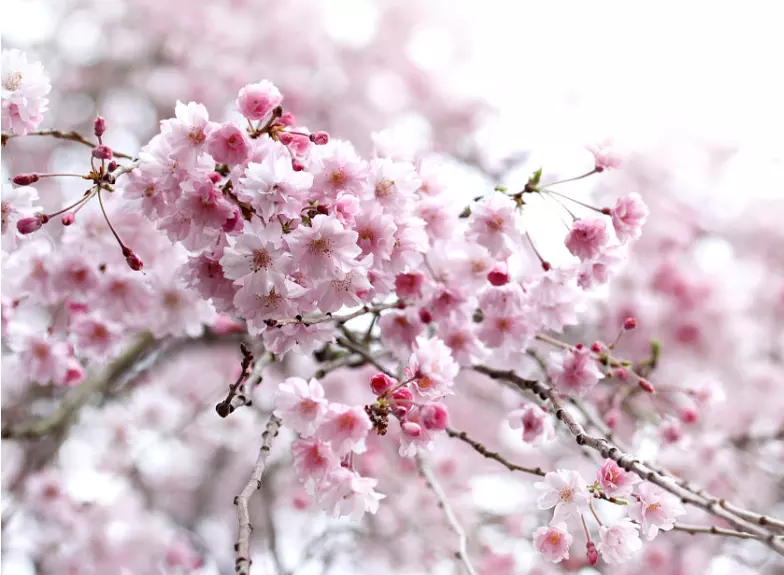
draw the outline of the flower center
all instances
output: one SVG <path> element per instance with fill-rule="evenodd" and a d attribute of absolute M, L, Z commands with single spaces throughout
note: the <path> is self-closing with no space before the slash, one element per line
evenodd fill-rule
<path fill-rule="evenodd" d="M 344 185 L 347 179 L 345 172 L 342 167 L 335 170 L 331 173 L 328 181 L 331 186 L 336 187 L 340 187 Z"/>
<path fill-rule="evenodd" d="M 7 76 L 3 81 L 3 87 L 10 91 L 14 91 L 18 90 L 21 86 L 22 81 L 22 77 L 21 73 L 17 72 Z"/>
<path fill-rule="evenodd" d="M 570 502 L 572 501 L 573 495 L 574 492 L 572 488 L 568 487 L 566 488 L 560 492 L 560 497 L 563 501 Z"/>
<path fill-rule="evenodd" d="M 331 242 L 327 239 L 320 238 L 316 240 L 311 241 L 309 245 L 309 250 L 312 255 L 328 255 L 331 251 Z"/>
<path fill-rule="evenodd" d="M 267 250 L 254 250 L 252 257 L 252 266 L 254 273 L 262 269 L 267 269 L 270 265 L 272 260 Z"/>
<path fill-rule="evenodd" d="M 375 193 L 377 197 L 387 197 L 391 195 L 393 191 L 392 188 L 394 185 L 394 181 L 384 179 L 376 183 L 375 189 Z"/>

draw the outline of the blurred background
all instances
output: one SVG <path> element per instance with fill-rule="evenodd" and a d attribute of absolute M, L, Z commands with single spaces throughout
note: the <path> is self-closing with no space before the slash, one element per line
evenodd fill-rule
<path fill-rule="evenodd" d="M 610 137 L 628 156 L 628 169 L 601 180 L 569 183 L 568 192 L 587 201 L 639 190 L 652 210 L 651 221 L 628 269 L 608 297 L 589 311 L 590 328 L 573 338 L 601 337 L 613 332 L 619 316 L 638 315 L 643 327 L 624 351 L 639 354 L 654 335 L 670 352 L 660 369 L 667 378 L 697 386 L 707 378 L 719 379 L 730 401 L 743 385 L 739 432 L 759 418 L 761 426 L 780 423 L 782 403 L 770 393 L 781 389 L 780 357 L 784 290 L 784 86 L 780 76 L 784 41 L 773 3 L 553 2 L 434 0 L 221 0 L 202 2 L 175 0 L 4 0 L 0 22 L 3 47 L 25 50 L 32 61 L 41 61 L 52 80 L 51 108 L 41 128 L 75 129 L 88 134 L 95 114 L 106 116 L 108 145 L 134 155 L 158 130 L 159 120 L 173 116 L 175 100 L 204 102 L 214 119 L 226 117 L 241 86 L 267 78 L 283 91 L 285 107 L 307 126 L 353 142 L 363 154 L 384 145 L 433 153 L 446 165 L 447 180 L 460 203 L 498 184 L 521 187 L 533 171 L 543 166 L 546 182 L 585 173 L 594 164 L 584 145 Z M 256 454 L 237 434 L 257 438 L 258 424 L 249 413 L 232 422 L 195 424 L 189 441 L 162 443 L 159 435 L 144 435 L 133 455 L 149 467 L 140 470 L 169 509 L 190 510 L 195 496 L 205 507 L 201 515 L 183 511 L 178 518 L 211 562 L 205 573 L 230 572 L 234 516 L 214 510 L 234 489 Z M 67 172 L 84 168 L 84 149 L 66 143 L 19 137 L 2 154 L 2 179 L 28 171 Z M 167 421 L 184 415 L 141 392 L 123 413 L 89 415 L 65 451 L 64 468 L 76 469 L 91 450 L 88 440 L 96 428 L 150 416 L 149 424 L 163 435 Z M 200 353 L 198 361 L 174 362 L 153 377 L 172 398 L 181 395 L 196 375 L 206 399 L 236 364 L 236 348 Z M 754 551 L 729 558 L 708 548 L 684 567 L 682 573 L 755 573 L 760 568 Z M 507 509 L 520 493 L 475 480 L 473 498 L 490 509 Z M 558 218 L 543 206 L 533 205 L 528 220 L 538 238 L 557 237 Z M 96 471 L 72 475 L 69 489 L 87 501 L 108 481 Z M 7 573 L 35 573 L 30 550 L 19 544 L 2 558 Z M 39 187 L 44 207 L 55 207 L 81 190 L 49 180 Z M 758 504 L 780 506 L 780 482 L 767 479 Z M 676 266 L 681 282 L 677 290 L 659 288 L 653 278 Z M 204 464 L 225 470 L 212 481 L 216 494 L 199 492 Z M 22 447 L 4 442 L 3 465 L 17 466 Z M 282 541 L 286 562 L 297 561 L 297 535 Z M 683 468 L 708 462 L 682 462 L 682 443 L 672 456 Z M 726 422 L 728 412 L 718 408 L 711 417 Z M 281 511 L 299 530 L 307 515 L 292 519 Z M 669 573 L 649 563 L 647 573 Z M 324 562 L 305 565 L 317 574 Z M 505 573 L 490 563 L 485 573 Z M 422 570 L 401 560 L 412 574 Z M 753 384 L 758 400 L 748 401 Z M 500 431 L 484 430 L 495 441 Z"/>

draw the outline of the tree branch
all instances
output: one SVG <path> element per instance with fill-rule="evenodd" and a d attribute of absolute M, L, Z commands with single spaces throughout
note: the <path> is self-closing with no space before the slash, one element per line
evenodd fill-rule
<path fill-rule="evenodd" d="M 250 538 L 253 528 L 251 523 L 248 505 L 251 498 L 255 492 L 261 488 L 262 484 L 261 479 L 264 472 L 271 448 L 272 441 L 277 436 L 281 423 L 280 419 L 272 414 L 262 435 L 262 443 L 251 477 L 241 492 L 234 501 L 237 506 L 239 526 L 237 542 L 235 546 L 236 557 L 235 562 L 235 571 L 240 575 L 248 575 L 251 563 L 250 550 Z"/>
<path fill-rule="evenodd" d="M 48 136 L 57 139 L 66 140 L 82 144 L 92 148 L 96 147 L 98 144 L 93 142 L 75 131 L 65 132 L 58 130 L 39 130 L 41 131 L 28 132 L 27 136 Z M 113 156 L 124 159 L 135 160 L 133 156 L 112 149 Z M 5 146 L 8 140 L 20 136 L 16 134 L 8 133 L 3 132 L 2 135 L 2 145 Z"/>
<path fill-rule="evenodd" d="M 545 473 L 540 467 L 532 468 L 524 467 L 510 462 L 501 456 L 499 453 L 488 450 L 485 446 L 469 437 L 466 432 L 460 432 L 448 427 L 445 433 L 450 437 L 459 439 L 469 445 L 476 451 L 485 457 L 497 461 L 506 467 L 511 471 L 518 471 L 544 477 Z"/>
<path fill-rule="evenodd" d="M 704 492 L 698 494 L 683 487 L 674 478 L 653 469 L 620 449 L 604 438 L 589 435 L 583 427 L 567 410 L 560 393 L 541 381 L 524 379 L 511 371 L 498 370 L 482 366 L 473 366 L 474 370 L 495 379 L 507 380 L 515 384 L 519 389 L 532 391 L 542 399 L 550 401 L 556 418 L 564 423 L 574 437 L 578 445 L 589 447 L 597 451 L 605 458 L 613 459 L 621 467 L 681 498 L 681 502 L 691 504 L 727 521 L 740 531 L 747 531 L 779 554 L 784 556 L 784 541 L 774 533 L 760 525 L 751 522 L 736 511 L 730 512 L 720 504 L 721 500 Z"/>
<path fill-rule="evenodd" d="M 419 473 L 424 479 L 428 487 L 434 494 L 438 502 L 438 507 L 442 509 L 452 529 L 458 536 L 458 551 L 455 552 L 455 558 L 462 563 L 469 575 L 476 575 L 476 572 L 467 553 L 467 537 L 465 531 L 457 519 L 450 505 L 442 488 L 435 477 L 432 472 L 425 464 L 421 458 L 417 456 L 417 465 Z"/>

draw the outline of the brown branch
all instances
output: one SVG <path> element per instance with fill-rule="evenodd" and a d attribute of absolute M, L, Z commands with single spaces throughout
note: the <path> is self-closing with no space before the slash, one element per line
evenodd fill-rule
<path fill-rule="evenodd" d="M 681 524 L 676 523 L 672 530 L 685 532 L 693 535 L 698 534 L 708 534 L 745 539 L 759 540 L 759 536 L 743 531 L 738 531 L 710 526 L 704 526 Z"/>
<path fill-rule="evenodd" d="M 41 131 L 28 132 L 27 136 L 48 136 L 53 138 L 75 142 L 94 148 L 98 145 L 75 131 L 65 132 L 58 130 L 39 130 Z M 133 160 L 137 159 L 132 156 L 112 149 L 113 156 L 119 158 Z M 8 140 L 20 136 L 16 134 L 6 133 L 2 133 L 2 145 L 5 146 Z"/>
<path fill-rule="evenodd" d="M 337 344 L 357 354 L 365 360 L 366 362 L 371 364 L 382 372 L 391 377 L 395 377 L 390 371 L 383 367 L 373 355 L 361 345 L 346 338 L 337 338 Z"/>
<path fill-rule="evenodd" d="M 432 472 L 418 455 L 416 459 L 419 473 L 425 481 L 429 489 L 433 492 L 436 497 L 438 506 L 444 513 L 452 529 L 458 535 L 458 551 L 455 552 L 455 558 L 460 561 L 469 575 L 477 575 L 470 558 L 467 553 L 467 536 L 464 529 L 458 521 L 450 505 L 442 488 Z"/>
<path fill-rule="evenodd" d="M 589 447 L 600 453 L 602 457 L 612 459 L 622 468 L 635 474 L 644 479 L 679 497 L 684 504 L 691 504 L 727 521 L 739 530 L 756 535 L 759 540 L 778 553 L 784 556 L 784 543 L 777 535 L 760 525 L 749 521 L 736 511 L 731 512 L 721 505 L 719 499 L 704 492 L 698 494 L 683 487 L 672 477 L 655 470 L 641 461 L 624 452 L 605 438 L 589 435 L 583 427 L 569 412 L 560 393 L 543 382 L 523 378 L 511 371 L 498 370 L 482 366 L 473 366 L 474 370 L 495 379 L 510 381 L 520 389 L 535 392 L 541 399 L 550 401 L 556 418 L 567 427 L 578 445 Z"/>
<path fill-rule="evenodd" d="M 251 563 L 250 550 L 250 538 L 253 528 L 251 523 L 248 505 L 253 494 L 262 487 L 261 479 L 265 469 L 270 452 L 273 439 L 277 436 L 281 423 L 280 419 L 272 414 L 262 435 L 262 443 L 251 477 L 239 495 L 235 498 L 234 502 L 238 510 L 238 520 L 239 524 L 238 537 L 235 547 L 236 556 L 235 563 L 235 571 L 240 575 L 248 575 Z"/>
<path fill-rule="evenodd" d="M 106 390 L 124 374 L 135 366 L 155 345 L 155 340 L 151 334 L 144 334 L 127 350 L 107 367 L 100 375 L 90 378 L 76 387 L 66 395 L 58 407 L 51 415 L 30 421 L 26 421 L 2 427 L 0 434 L 1 438 L 30 439 L 39 438 L 67 427 L 76 413 L 95 395 Z"/>
<path fill-rule="evenodd" d="M 466 432 L 460 432 L 448 427 L 445 432 L 449 437 L 456 438 L 468 444 L 476 451 L 485 457 L 497 461 L 506 467 L 511 471 L 518 471 L 539 476 L 545 476 L 545 472 L 540 467 L 530 468 L 521 466 L 510 462 L 504 458 L 499 453 L 488 450 L 485 446 L 469 437 Z"/>

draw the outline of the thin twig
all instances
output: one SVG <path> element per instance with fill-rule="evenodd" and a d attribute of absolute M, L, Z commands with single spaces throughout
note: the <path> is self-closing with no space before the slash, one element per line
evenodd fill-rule
<path fill-rule="evenodd" d="M 71 141 L 85 145 L 92 148 L 96 147 L 98 144 L 93 142 L 75 131 L 65 132 L 58 130 L 39 130 L 41 131 L 28 132 L 26 136 L 47 136 L 59 139 Z M 136 160 L 133 156 L 113 150 L 112 151 L 114 157 L 132 160 Z M 9 139 L 19 137 L 19 135 L 4 132 L 2 135 L 2 145 L 4 146 Z"/>
<path fill-rule="evenodd" d="M 545 476 L 545 472 L 540 467 L 530 468 L 521 466 L 510 462 L 498 453 L 488 450 L 485 446 L 469 437 L 465 432 L 460 432 L 450 428 L 446 428 L 446 433 L 449 437 L 456 438 L 468 444 L 476 451 L 488 459 L 492 459 L 500 463 L 506 467 L 511 471 L 518 471 L 539 476 Z"/>
<path fill-rule="evenodd" d="M 698 534 L 710 534 L 735 538 L 759 540 L 758 536 L 751 533 L 715 527 L 716 526 L 704 526 L 681 524 L 675 523 L 672 530 L 689 533 L 693 535 Z"/>
<path fill-rule="evenodd" d="M 343 324 L 354 318 L 370 313 L 377 313 L 385 310 L 399 307 L 401 303 L 395 302 L 373 306 L 366 305 L 351 313 L 341 316 L 335 316 L 331 314 L 327 314 L 310 318 L 299 316 L 292 318 L 273 321 L 272 324 L 275 328 L 293 324 L 312 325 L 333 321 L 339 324 Z"/>
<path fill-rule="evenodd" d="M 366 362 L 371 364 L 382 372 L 391 377 L 395 377 L 392 373 L 381 365 L 373 355 L 361 345 L 354 342 L 346 338 L 339 338 L 335 341 L 338 345 L 356 353 L 362 357 Z"/>
<path fill-rule="evenodd" d="M 235 547 L 236 556 L 235 563 L 235 571 L 240 575 L 248 575 L 251 563 L 250 550 L 250 538 L 253 528 L 251 523 L 248 505 L 251 498 L 255 492 L 261 488 L 262 484 L 261 480 L 270 452 L 273 439 L 277 436 L 281 423 L 280 419 L 272 414 L 262 435 L 262 443 L 251 477 L 241 492 L 234 500 L 238 510 L 238 520 L 239 524 L 238 537 Z"/>
<path fill-rule="evenodd" d="M 429 488 L 435 495 L 438 503 L 438 507 L 442 509 L 452 529 L 458 535 L 458 551 L 455 552 L 455 558 L 462 563 L 469 575 L 476 575 L 476 572 L 467 553 L 467 537 L 465 531 L 457 519 L 450 505 L 442 488 L 431 471 L 420 457 L 417 457 L 417 466 L 420 474 L 424 479 Z"/>

